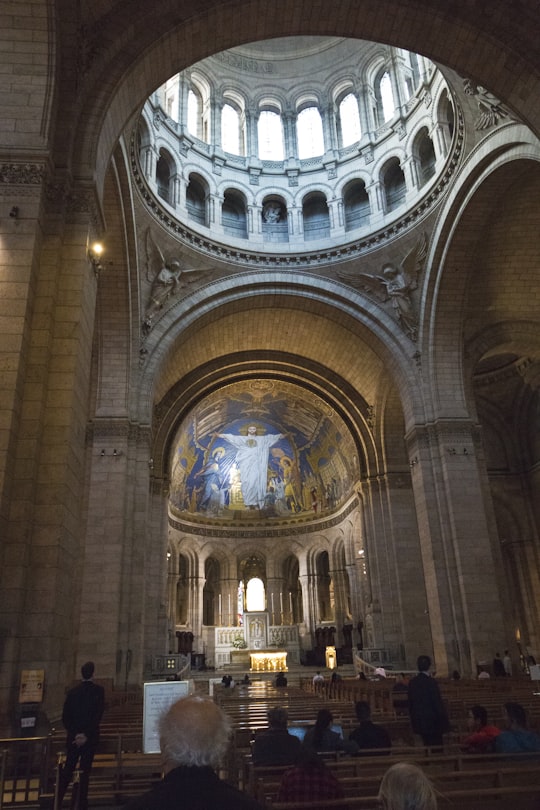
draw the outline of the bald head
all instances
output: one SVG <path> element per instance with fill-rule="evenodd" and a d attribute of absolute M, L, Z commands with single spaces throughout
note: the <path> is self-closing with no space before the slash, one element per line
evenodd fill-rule
<path fill-rule="evenodd" d="M 161 751 L 168 770 L 180 765 L 217 767 L 226 752 L 231 731 L 231 723 L 226 714 L 210 699 L 192 694 L 175 702 L 160 719 L 159 726 Z"/>

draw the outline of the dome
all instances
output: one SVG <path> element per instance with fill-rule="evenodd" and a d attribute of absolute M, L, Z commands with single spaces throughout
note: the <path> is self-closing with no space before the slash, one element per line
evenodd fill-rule
<path fill-rule="evenodd" d="M 247 265 L 289 266 L 293 256 L 295 264 L 332 262 L 364 251 L 410 229 L 438 200 L 442 176 L 451 169 L 451 159 L 460 145 L 456 132 L 454 103 L 443 75 L 430 60 L 399 48 L 351 39 L 323 37 L 290 37 L 245 45 L 214 55 L 173 76 L 147 100 L 139 121 L 133 169 L 147 205 L 174 236 L 204 254 Z"/>

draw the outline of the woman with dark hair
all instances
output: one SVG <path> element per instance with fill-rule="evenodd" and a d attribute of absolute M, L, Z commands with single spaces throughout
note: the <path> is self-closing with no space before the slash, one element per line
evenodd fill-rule
<path fill-rule="evenodd" d="M 307 731 L 303 743 L 306 748 L 317 752 L 328 751 L 343 751 L 347 753 L 356 753 L 359 747 L 352 741 L 348 740 L 344 740 L 342 734 L 336 729 L 332 729 L 333 715 L 328 709 L 322 709 L 318 712 L 315 724 L 312 728 Z"/>

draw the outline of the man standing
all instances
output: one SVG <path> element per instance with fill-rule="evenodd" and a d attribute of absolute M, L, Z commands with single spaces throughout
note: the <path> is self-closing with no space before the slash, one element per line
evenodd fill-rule
<path fill-rule="evenodd" d="M 410 680 L 408 687 L 409 714 L 413 731 L 421 736 L 424 746 L 443 746 L 443 734 L 450 729 L 448 717 L 437 682 L 430 676 L 431 658 L 426 655 L 420 655 L 417 660 L 418 674 Z"/>
<path fill-rule="evenodd" d="M 247 435 L 225 434 L 218 434 L 219 438 L 223 438 L 236 448 L 236 462 L 240 471 L 242 497 L 246 507 L 253 509 L 257 508 L 263 509 L 268 483 L 268 466 L 269 450 L 279 439 L 283 438 L 283 434 L 272 434 L 258 435 L 256 425 L 250 425 L 247 429 Z"/>
<path fill-rule="evenodd" d="M 80 769 L 79 792 L 79 810 L 87 810 L 89 777 L 99 738 L 99 728 L 105 705 L 103 687 L 94 683 L 92 679 L 94 672 L 94 662 L 88 661 L 81 667 L 82 683 L 68 691 L 63 708 L 62 721 L 67 731 L 66 748 L 66 760 L 60 774 L 58 790 L 58 807 L 61 808 L 64 796 L 78 762 Z"/>
<path fill-rule="evenodd" d="M 231 720 L 213 700 L 199 695 L 190 695 L 175 702 L 159 719 L 160 746 L 163 762 L 164 778 L 149 791 L 125 805 L 125 810 L 177 810 L 182 807 L 191 810 L 207 810 L 212 807 L 221 810 L 261 810 L 261 805 L 231 785 L 219 778 L 215 771 L 225 758 L 232 730 Z"/>

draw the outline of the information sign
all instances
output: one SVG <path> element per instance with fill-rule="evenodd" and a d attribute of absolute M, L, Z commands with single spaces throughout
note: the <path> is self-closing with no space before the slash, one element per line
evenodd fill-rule
<path fill-rule="evenodd" d="M 185 680 L 183 681 L 157 682 L 145 683 L 143 696 L 144 700 L 143 709 L 143 753 L 160 753 L 158 721 L 162 713 L 166 711 L 173 702 L 193 692 L 193 681 Z"/>

